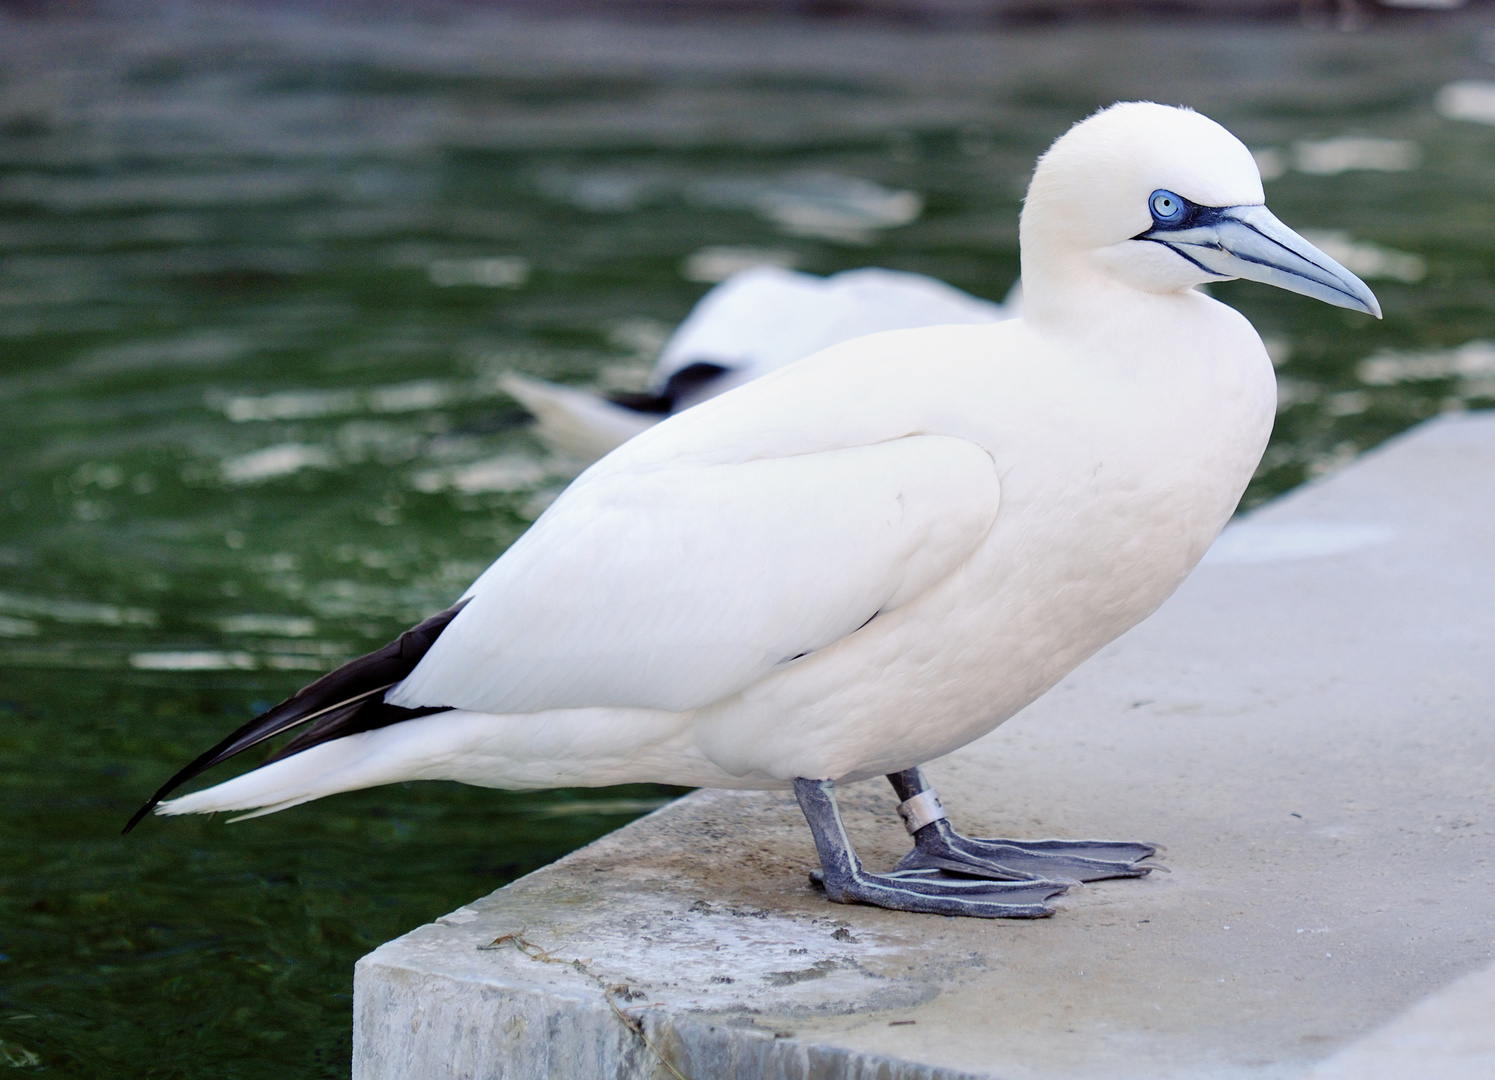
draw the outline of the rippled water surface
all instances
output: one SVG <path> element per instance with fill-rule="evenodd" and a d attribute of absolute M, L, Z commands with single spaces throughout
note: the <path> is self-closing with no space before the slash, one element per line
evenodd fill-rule
<path fill-rule="evenodd" d="M 738 247 L 821 272 L 872 264 L 929 273 L 996 300 L 1017 277 L 1016 213 L 1033 158 L 1065 127 L 1097 106 L 1127 96 L 1191 103 L 1226 123 L 1259 152 L 1273 209 L 1369 276 L 1387 311 L 1382 323 L 1249 283 L 1219 287 L 1270 339 L 1284 389 L 1278 431 L 1247 502 L 1275 495 L 1441 409 L 1495 404 L 1495 128 L 1482 122 L 1479 82 L 1495 78 L 1478 21 L 1406 22 L 1351 34 L 1301 27 L 1115 25 L 984 34 L 823 23 L 624 24 L 511 22 L 491 15 L 373 21 L 179 7 L 173 15 L 70 21 L 0 18 L 0 794 L 0 1062 L 78 1077 L 275 1077 L 347 1073 L 352 960 L 370 948 L 569 850 L 672 794 L 668 789 L 511 794 L 430 784 L 348 795 L 230 828 L 217 821 L 152 821 L 121 841 L 123 819 L 176 767 L 267 703 L 451 601 L 566 482 L 567 466 L 546 456 L 496 382 L 507 369 L 580 384 L 635 385 L 663 339 Z"/>

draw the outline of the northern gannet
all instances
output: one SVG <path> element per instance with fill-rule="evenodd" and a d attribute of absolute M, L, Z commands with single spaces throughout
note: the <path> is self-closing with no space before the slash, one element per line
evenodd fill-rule
<path fill-rule="evenodd" d="M 662 419 L 832 345 L 874 332 L 947 324 L 991 323 L 1015 316 L 1021 288 L 1015 285 L 1004 305 L 977 298 L 936 279 L 919 274 L 867 267 L 822 277 L 773 266 L 759 266 L 737 272 L 707 292 L 665 342 L 643 393 L 617 393 L 607 396 L 511 372 L 502 377 L 501 387 L 537 418 L 536 433 L 553 451 L 586 461 L 597 459 Z"/>
<path fill-rule="evenodd" d="M 1153 849 L 1140 843 L 979 841 L 956 834 L 918 766 L 988 733 L 1169 597 L 1228 521 L 1267 443 L 1276 402 L 1272 363 L 1247 319 L 1194 287 L 1245 277 L 1380 316 L 1370 289 L 1271 215 L 1251 153 L 1224 128 L 1192 110 L 1124 102 L 1075 125 L 1039 160 L 1020 219 L 1025 314 L 1007 322 L 886 332 L 837 345 L 665 420 L 593 465 L 448 610 L 319 680 L 233 734 L 178 773 L 139 813 L 275 812 L 325 795 L 397 781 L 441 778 L 506 789 L 651 781 L 682 785 L 794 789 L 813 832 L 829 899 L 914 911 L 989 917 L 1048 915 L 1048 901 L 1075 881 L 1144 874 Z M 865 871 L 850 846 L 835 803 L 836 784 L 882 774 L 894 784 L 915 848 L 892 873 Z M 311 724 L 260 768 L 208 789 L 160 803 L 173 788 L 230 756 L 310 720 Z"/>

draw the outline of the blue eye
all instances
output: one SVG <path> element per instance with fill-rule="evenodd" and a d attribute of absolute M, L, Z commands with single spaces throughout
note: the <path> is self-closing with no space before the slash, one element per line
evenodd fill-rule
<path fill-rule="evenodd" d="M 1151 195 L 1149 204 L 1152 217 L 1160 224 L 1175 224 L 1183 219 L 1188 205 L 1185 200 L 1171 192 L 1159 189 Z"/>

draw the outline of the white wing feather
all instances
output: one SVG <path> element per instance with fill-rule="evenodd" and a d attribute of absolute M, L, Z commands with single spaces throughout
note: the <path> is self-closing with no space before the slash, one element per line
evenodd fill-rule
<path fill-rule="evenodd" d="M 915 435 L 866 446 L 731 464 L 695 465 L 584 476 L 469 589 L 470 601 L 408 678 L 387 699 L 401 706 L 447 706 L 499 714 L 597 706 L 690 710 L 732 695 L 787 662 L 852 634 L 876 615 L 909 602 L 968 560 L 997 516 L 999 482 L 988 452 L 958 437 Z"/>

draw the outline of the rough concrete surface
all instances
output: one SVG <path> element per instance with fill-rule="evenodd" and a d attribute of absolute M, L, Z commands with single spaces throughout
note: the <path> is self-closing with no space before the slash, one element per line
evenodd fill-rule
<path fill-rule="evenodd" d="M 928 768 L 958 828 L 978 836 L 1138 838 L 1163 844 L 1169 872 L 1072 890 L 1055 918 L 1033 922 L 956 919 L 829 904 L 808 882 L 814 846 L 789 794 L 700 791 L 365 957 L 356 969 L 355 1078 L 665 1078 L 674 1075 L 612 1009 L 606 988 L 676 1070 L 690 1080 L 979 1077 L 1030 1080 L 1265 1078 L 1371 1076 L 1332 1070 L 1354 1044 L 1433 992 L 1491 963 L 1495 924 L 1495 413 L 1438 419 L 1235 523 L 1192 578 L 1164 607 L 995 733 Z M 889 867 L 907 846 L 887 784 L 872 781 L 846 789 L 848 825 L 869 867 Z M 1455 994 L 1416 1030 L 1437 1043 L 1440 1022 L 1461 1026 L 1495 999 Z M 493 941 L 516 933 L 559 964 Z M 1422 1076 L 1445 1077 L 1424 1045 Z M 1390 1048 L 1396 1024 L 1374 1037 Z"/>

